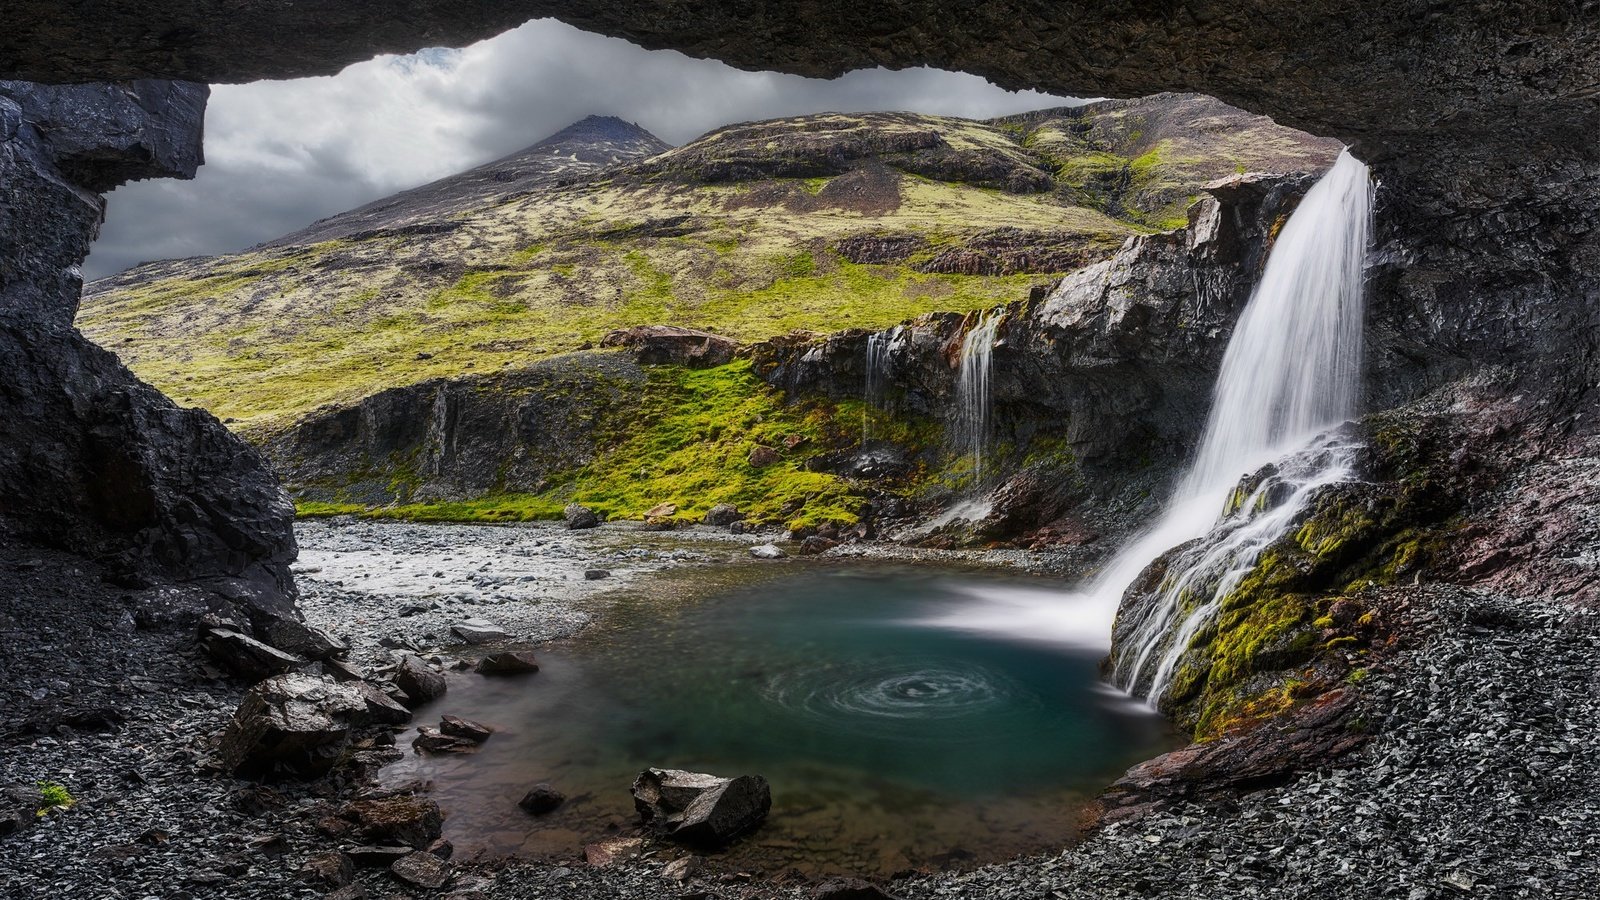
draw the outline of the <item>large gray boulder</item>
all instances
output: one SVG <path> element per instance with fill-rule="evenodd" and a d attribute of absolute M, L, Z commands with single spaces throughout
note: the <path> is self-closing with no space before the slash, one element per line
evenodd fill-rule
<path fill-rule="evenodd" d="M 666 837 L 703 848 L 721 847 L 758 826 L 765 818 L 771 807 L 771 789 L 764 777 L 747 775 L 730 778 L 678 770 L 650 768 L 639 774 L 632 788 L 636 809 L 644 822 Z"/>
<path fill-rule="evenodd" d="M 570 503 L 563 509 L 563 516 L 568 528 L 576 530 L 597 527 L 600 523 L 599 517 L 592 509 L 576 503 Z"/>
<path fill-rule="evenodd" d="M 352 729 L 366 720 L 367 704 L 361 692 L 349 684 L 341 684 L 328 677 L 293 672 L 268 678 L 249 690 L 221 737 L 217 752 L 227 772 L 244 777 L 315 777 L 325 774 L 344 755 Z"/>

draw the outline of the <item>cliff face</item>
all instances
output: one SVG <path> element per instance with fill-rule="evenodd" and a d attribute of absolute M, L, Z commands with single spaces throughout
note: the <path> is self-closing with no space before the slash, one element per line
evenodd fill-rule
<path fill-rule="evenodd" d="M 54 87 L 0 81 L 0 234 L 0 367 L 6 372 L 0 405 L 8 436 L 0 447 L 0 529 L 11 536 L 88 555 L 104 562 L 112 576 L 131 584 L 186 581 L 265 616 L 293 614 L 294 588 L 286 570 L 296 551 L 291 526 L 292 508 L 259 454 L 202 410 L 181 409 L 76 331 L 70 323 L 82 283 L 78 268 L 104 214 L 100 193 L 134 177 L 191 177 L 200 160 L 200 126 L 207 89 L 200 85 L 160 82 Z"/>

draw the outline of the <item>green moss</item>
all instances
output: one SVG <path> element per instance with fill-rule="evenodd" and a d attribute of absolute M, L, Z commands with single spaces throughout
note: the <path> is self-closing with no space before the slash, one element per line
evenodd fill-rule
<path fill-rule="evenodd" d="M 73 806 L 76 801 L 65 786 L 57 782 L 45 780 L 40 780 L 36 785 L 40 793 L 40 804 L 36 814 L 43 816 L 55 809 L 64 809 Z"/>
<path fill-rule="evenodd" d="M 747 359 L 721 367 L 701 370 L 654 366 L 622 414 L 596 422 L 596 443 L 604 449 L 587 465 L 547 477 L 548 486 L 538 493 L 503 492 L 462 502 L 406 503 L 370 510 L 341 503 L 301 503 L 296 511 L 305 516 L 347 514 L 432 521 L 514 521 L 556 518 L 568 502 L 582 503 L 610 519 L 636 519 L 661 502 L 677 503 L 681 519 L 697 520 L 719 503 L 735 504 L 753 520 L 796 528 L 831 523 L 845 525 L 857 522 L 866 503 L 859 489 L 843 478 L 805 469 L 804 460 L 817 453 L 857 442 L 864 408 L 858 401 L 789 401 L 754 375 Z M 877 413 L 874 433 L 905 446 L 921 447 L 938 437 L 937 425 Z M 757 468 L 748 459 L 758 445 L 776 450 L 781 461 Z M 388 470 L 397 481 L 407 471 L 402 461 L 391 461 Z"/>

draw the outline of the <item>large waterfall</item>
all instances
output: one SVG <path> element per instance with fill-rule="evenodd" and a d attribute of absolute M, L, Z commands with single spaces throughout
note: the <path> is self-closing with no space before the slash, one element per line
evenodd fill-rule
<path fill-rule="evenodd" d="M 984 450 L 988 439 L 991 397 L 992 352 L 998 328 L 1004 315 L 1004 307 L 984 312 L 977 322 L 965 336 L 960 350 L 957 386 L 957 400 L 953 430 L 954 444 L 969 455 L 972 465 L 972 494 L 980 494 L 984 486 Z"/>
<path fill-rule="evenodd" d="M 981 598 L 987 602 L 944 617 L 940 623 L 959 628 L 993 630 L 1039 639 L 1104 646 L 1125 591 L 1161 555 L 1182 545 L 1146 614 L 1121 654 L 1114 677 L 1118 685 L 1158 700 L 1190 638 L 1215 616 L 1220 603 L 1255 563 L 1261 551 L 1292 527 L 1309 501 L 1323 486 L 1350 478 L 1352 450 L 1327 432 L 1355 414 L 1362 348 L 1363 270 L 1370 225 L 1372 193 L 1367 167 L 1345 152 L 1307 195 L 1281 231 L 1262 278 L 1239 321 L 1227 349 L 1200 447 L 1156 525 L 1124 547 L 1073 603 L 1031 592 Z M 1276 462 L 1276 466 L 1243 497 L 1234 493 L 1242 478 Z"/>

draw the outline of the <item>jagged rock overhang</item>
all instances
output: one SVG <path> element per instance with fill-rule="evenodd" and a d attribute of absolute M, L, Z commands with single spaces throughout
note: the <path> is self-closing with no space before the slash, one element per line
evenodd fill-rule
<path fill-rule="evenodd" d="M 50 82 L 164 78 L 227 82 L 328 73 L 377 53 L 471 43 L 540 17 L 554 17 L 588 30 L 741 66 L 827 77 L 860 68 L 928 65 L 980 74 L 1009 87 L 1085 95 L 1135 96 L 1166 90 L 1201 91 L 1292 126 L 1359 145 L 1371 161 L 1442 142 L 1465 147 L 1473 136 L 1521 134 L 1533 146 L 1578 146 L 1593 124 L 1600 73 L 1600 3 L 1596 0 L 1440 2 L 1436 0 L 1315 0 L 1289 5 L 1275 0 L 1105 3 L 1100 0 L 1017 0 L 976 4 L 931 0 L 892 0 L 866 5 L 838 0 L 756 4 L 741 0 L 367 0 L 305 0 L 292 4 L 220 0 L 120 0 L 96 5 L 93 15 L 54 0 L 15 0 L 0 38 L 0 77 Z"/>

